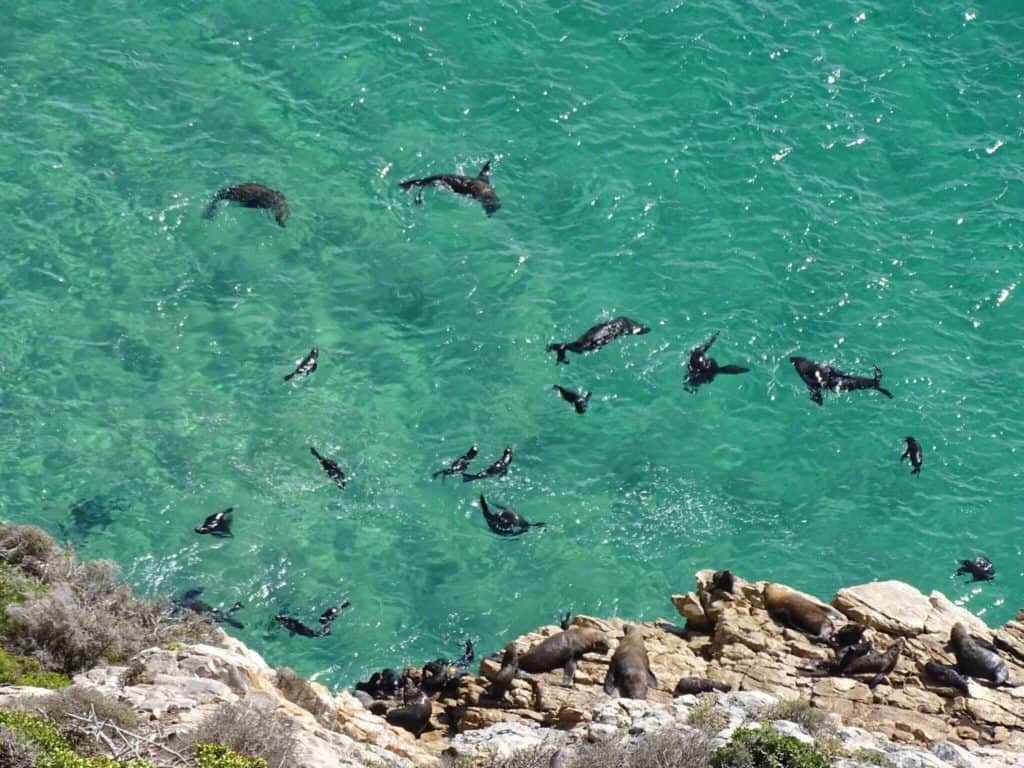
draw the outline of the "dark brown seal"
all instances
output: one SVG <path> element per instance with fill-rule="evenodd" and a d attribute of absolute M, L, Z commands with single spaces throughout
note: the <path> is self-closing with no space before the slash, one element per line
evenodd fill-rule
<path fill-rule="evenodd" d="M 624 634 L 611 660 L 603 686 L 606 694 L 610 695 L 617 689 L 622 697 L 634 699 L 646 699 L 648 687 L 657 688 L 658 682 L 651 670 L 641 628 L 633 625 L 627 625 L 624 630 Z"/>
<path fill-rule="evenodd" d="M 956 660 L 957 671 L 964 675 L 986 680 L 996 685 L 1007 684 L 1009 677 L 1008 668 L 1004 660 L 1000 658 L 993 647 L 972 637 L 964 624 L 957 622 L 951 630 L 950 641 Z"/>
<path fill-rule="evenodd" d="M 967 678 L 959 673 L 955 668 L 934 660 L 929 660 L 926 664 L 924 670 L 927 677 L 930 681 L 938 685 L 955 688 L 966 696 L 970 695 L 969 685 Z"/>
<path fill-rule="evenodd" d="M 427 727 L 432 713 L 432 705 L 426 694 L 416 686 L 411 680 L 407 680 L 403 694 L 404 702 L 403 706 L 393 708 L 387 711 L 385 720 L 391 724 L 402 728 L 408 731 L 418 738 Z"/>
<path fill-rule="evenodd" d="M 894 669 L 904 646 L 904 641 L 900 638 L 888 648 L 884 653 L 880 653 L 869 644 L 852 647 L 840 662 L 838 672 L 843 675 L 854 676 L 872 674 L 872 678 L 868 683 L 869 687 L 875 687 Z M 861 650 L 866 646 L 866 650 Z"/>
<path fill-rule="evenodd" d="M 204 211 L 204 218 L 212 218 L 216 213 L 219 201 L 237 202 L 244 207 L 265 209 L 271 212 L 279 226 L 284 227 L 290 213 L 284 194 L 261 184 L 251 182 L 220 189 L 214 196 Z"/>
<path fill-rule="evenodd" d="M 763 599 L 766 610 L 776 620 L 790 627 L 806 633 L 820 640 L 828 642 L 834 633 L 834 628 L 828 613 L 820 606 L 790 588 L 777 584 L 769 584 L 764 588 Z"/>
<path fill-rule="evenodd" d="M 513 681 L 519 675 L 519 665 L 517 648 L 514 643 L 510 643 L 506 646 L 499 671 L 490 679 L 490 685 L 487 692 L 488 698 L 498 701 L 503 700 Z"/>
<path fill-rule="evenodd" d="M 679 680 L 673 692 L 673 697 L 678 697 L 689 694 L 697 695 L 696 694 L 716 691 L 727 692 L 731 691 L 731 686 L 727 684 L 700 677 L 684 677 Z"/>
<path fill-rule="evenodd" d="M 564 669 L 563 685 L 572 685 L 577 661 L 586 653 L 595 652 L 605 654 L 609 649 L 609 643 L 602 632 L 595 629 L 579 627 L 570 627 L 569 629 L 547 638 L 519 658 L 519 668 L 526 673 L 544 673 L 560 668 Z"/>

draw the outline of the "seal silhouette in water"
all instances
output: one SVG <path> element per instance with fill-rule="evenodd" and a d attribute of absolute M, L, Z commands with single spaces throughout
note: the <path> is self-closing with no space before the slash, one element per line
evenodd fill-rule
<path fill-rule="evenodd" d="M 297 375 L 308 375 L 312 373 L 317 369 L 319 352 L 317 347 L 313 347 L 307 355 L 296 362 L 296 368 L 290 373 L 283 377 L 285 381 L 289 381 Z"/>
<path fill-rule="evenodd" d="M 951 630 L 950 641 L 956 660 L 956 668 L 959 673 L 966 676 L 984 679 L 997 686 L 1008 684 L 1009 672 L 1006 663 L 988 643 L 973 638 L 964 624 L 956 623 Z"/>
<path fill-rule="evenodd" d="M 225 623 L 238 629 L 244 629 L 244 624 L 232 618 L 233 614 L 242 609 L 244 605 L 240 602 L 236 602 L 230 609 L 224 610 L 214 607 L 199 597 L 204 591 L 202 587 L 186 590 L 181 596 L 171 600 L 172 609 L 171 616 L 176 615 L 182 611 L 188 610 L 200 614 L 208 615 L 215 623 Z"/>
<path fill-rule="evenodd" d="M 491 185 L 489 175 L 492 161 L 487 161 L 476 177 L 472 178 L 459 174 L 440 174 L 418 179 L 413 179 L 400 182 L 401 189 L 407 191 L 413 187 L 420 187 L 415 200 L 417 204 L 422 204 L 422 187 L 433 186 L 445 188 L 456 194 L 470 197 L 479 201 L 489 217 L 499 209 L 501 204 L 495 191 Z"/>
<path fill-rule="evenodd" d="M 605 693 L 610 695 L 617 689 L 622 697 L 634 699 L 646 699 L 648 688 L 657 688 L 658 682 L 651 670 L 641 628 L 628 624 L 624 629 L 625 633 L 612 657 L 603 686 Z"/>
<path fill-rule="evenodd" d="M 350 600 L 346 599 L 339 604 L 328 608 L 323 612 L 319 618 L 319 623 L 322 625 L 328 625 L 332 623 L 344 609 L 348 608 L 351 604 Z"/>
<path fill-rule="evenodd" d="M 320 463 L 326 473 L 340 488 L 344 488 L 347 482 L 347 477 L 337 462 L 318 453 L 315 448 L 310 447 L 310 452 Z"/>
<path fill-rule="evenodd" d="M 271 212 L 279 226 L 284 227 L 290 213 L 284 194 L 261 184 L 251 182 L 220 189 L 207 206 L 203 214 L 205 218 L 212 218 L 216 214 L 219 202 L 224 201 L 235 202 L 247 208 L 262 208 Z"/>
<path fill-rule="evenodd" d="M 233 513 L 233 508 L 229 507 L 222 511 L 212 514 L 207 517 L 202 525 L 198 526 L 194 529 L 197 534 L 212 534 L 216 536 L 232 536 L 231 527 L 231 521 Z"/>
<path fill-rule="evenodd" d="M 922 467 L 923 459 L 922 449 L 919 443 L 915 438 L 909 436 L 904 438 L 906 443 L 906 449 L 900 457 L 901 464 L 904 459 L 909 459 L 912 466 L 912 474 L 919 475 Z"/>
<path fill-rule="evenodd" d="M 330 634 L 331 628 L 329 623 L 322 626 L 318 629 L 314 630 L 298 619 L 281 614 L 279 614 L 274 617 L 276 621 L 287 629 L 291 635 L 297 634 L 308 637 L 320 637 Z"/>
<path fill-rule="evenodd" d="M 874 376 L 870 378 L 851 375 L 830 366 L 814 362 L 804 357 L 795 356 L 789 358 L 794 365 L 797 372 L 808 388 L 812 400 L 819 405 L 823 404 L 821 390 L 825 388 L 837 393 L 846 390 L 876 389 L 889 398 L 894 397 L 888 390 L 880 386 L 882 372 L 877 366 L 873 368 Z"/>
<path fill-rule="evenodd" d="M 621 316 L 593 326 L 575 341 L 563 343 L 553 343 L 548 345 L 547 350 L 557 352 L 556 363 L 569 364 L 565 353 L 569 351 L 579 354 L 597 350 L 619 337 L 625 335 L 639 335 L 648 333 L 651 329 L 625 316 Z"/>
<path fill-rule="evenodd" d="M 500 508 L 498 513 L 492 513 L 482 493 L 479 498 L 481 509 L 488 525 L 492 531 L 502 536 L 516 536 L 524 534 L 532 527 L 544 527 L 546 523 L 530 523 L 512 509 Z"/>
<path fill-rule="evenodd" d="M 472 444 L 466 453 L 457 459 L 448 467 L 434 473 L 432 477 L 436 478 L 439 476 L 449 476 L 462 473 L 476 456 L 478 452 L 478 448 L 476 444 Z"/>
<path fill-rule="evenodd" d="M 511 462 L 513 457 L 513 453 L 511 447 L 506 447 L 501 457 L 488 467 L 480 472 L 474 474 L 462 473 L 463 482 L 467 482 L 485 478 L 497 475 L 505 475 Z"/>
<path fill-rule="evenodd" d="M 552 389 L 560 394 L 563 399 L 572 404 L 577 413 L 582 414 L 586 412 L 592 392 L 587 392 L 583 395 L 555 384 Z"/>
<path fill-rule="evenodd" d="M 988 558 L 982 555 L 970 560 L 965 559 L 960 561 L 960 565 L 955 575 L 972 575 L 972 581 L 985 581 L 994 579 L 995 571 L 994 566 Z"/>
<path fill-rule="evenodd" d="M 695 348 L 691 351 L 688 363 L 688 371 L 684 385 L 688 392 L 695 393 L 702 384 L 710 383 L 719 374 L 740 374 L 749 372 L 749 368 L 733 365 L 719 366 L 716 360 L 707 356 L 707 352 L 719 337 L 719 333 L 717 330 L 704 345 Z"/>

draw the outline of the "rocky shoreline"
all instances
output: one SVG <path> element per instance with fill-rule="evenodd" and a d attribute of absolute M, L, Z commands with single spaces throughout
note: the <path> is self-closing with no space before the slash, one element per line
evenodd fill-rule
<path fill-rule="evenodd" d="M 578 664 L 573 687 L 563 686 L 561 669 L 513 682 L 506 698 L 497 702 L 484 694 L 499 665 L 497 653 L 481 661 L 479 674 L 465 674 L 433 701 L 432 728 L 418 738 L 371 713 L 362 700 L 345 691 L 335 695 L 285 669 L 274 669 L 242 643 L 220 632 L 216 642 L 146 649 L 121 666 L 99 666 L 74 677 L 76 685 L 95 689 L 136 709 L 151 739 L 168 741 L 189 731 L 221 704 L 242 701 L 288 720 L 296 730 L 295 768 L 330 766 L 432 766 L 505 757 L 523 748 L 574 750 L 588 744 L 629 740 L 663 728 L 690 729 L 697 708 L 721 727 L 704 730 L 713 743 L 724 743 L 740 724 L 774 719 L 780 731 L 804 740 L 812 737 L 772 709 L 781 702 L 799 700 L 826 714 L 840 757 L 836 765 L 859 766 L 855 755 L 871 753 L 868 764 L 907 766 L 1024 766 L 1024 687 L 991 687 L 970 681 L 967 694 L 932 684 L 921 673 L 927 660 L 952 660 L 946 647 L 952 625 L 961 621 L 977 637 L 992 643 L 1008 664 L 1011 682 L 1024 683 L 1024 612 L 996 631 L 937 592 L 927 595 L 902 582 L 876 582 L 840 590 L 828 606 L 807 596 L 840 620 L 856 621 L 867 627 L 867 637 L 880 648 L 902 637 L 904 650 L 887 679 L 872 688 L 858 679 L 809 673 L 816 663 L 831 658 L 833 651 L 804 633 L 777 623 L 763 607 L 764 582 L 750 583 L 737 578 L 730 594 L 712 587 L 712 571 L 699 572 L 695 591 L 670 598 L 687 625 L 661 621 L 640 625 L 658 685 L 644 701 L 607 697 L 602 687 L 609 660 L 625 625 L 621 620 L 576 616 L 572 625 L 602 632 L 612 645 L 608 654 L 586 653 Z M 733 692 L 672 697 L 676 680 L 691 675 L 728 683 Z M 24 695 L 46 696 L 45 689 L 0 687 L 0 708 L 14 707 Z M 521 652 L 562 629 L 547 625 L 514 641 Z"/>

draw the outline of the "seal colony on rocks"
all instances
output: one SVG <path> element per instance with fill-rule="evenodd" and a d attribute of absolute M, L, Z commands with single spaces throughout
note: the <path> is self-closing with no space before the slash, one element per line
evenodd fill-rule
<path fill-rule="evenodd" d="M 216 214 L 220 201 L 235 202 L 244 207 L 265 209 L 272 213 L 278 225 L 284 229 L 290 213 L 284 194 L 261 184 L 251 182 L 220 189 L 214 196 L 205 209 L 203 214 L 205 218 L 213 218 Z"/>

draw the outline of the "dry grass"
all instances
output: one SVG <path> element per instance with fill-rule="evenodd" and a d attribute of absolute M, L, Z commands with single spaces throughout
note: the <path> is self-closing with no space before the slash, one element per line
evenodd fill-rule
<path fill-rule="evenodd" d="M 184 747 L 202 744 L 221 744 L 246 757 L 265 759 L 269 768 L 292 768 L 295 748 L 294 724 L 275 717 L 272 710 L 258 706 L 254 703 L 238 702 L 222 705 L 201 721 L 195 730 L 186 736 Z"/>
<path fill-rule="evenodd" d="M 95 689 L 74 685 L 51 695 L 42 697 L 32 697 L 19 702 L 19 707 L 34 715 L 40 715 L 53 723 L 59 733 L 76 753 L 91 755 L 107 755 L 94 736 L 86 731 L 84 723 L 79 718 L 95 718 L 99 721 L 111 723 L 122 729 L 133 731 L 138 727 L 138 716 L 132 707 Z"/>

